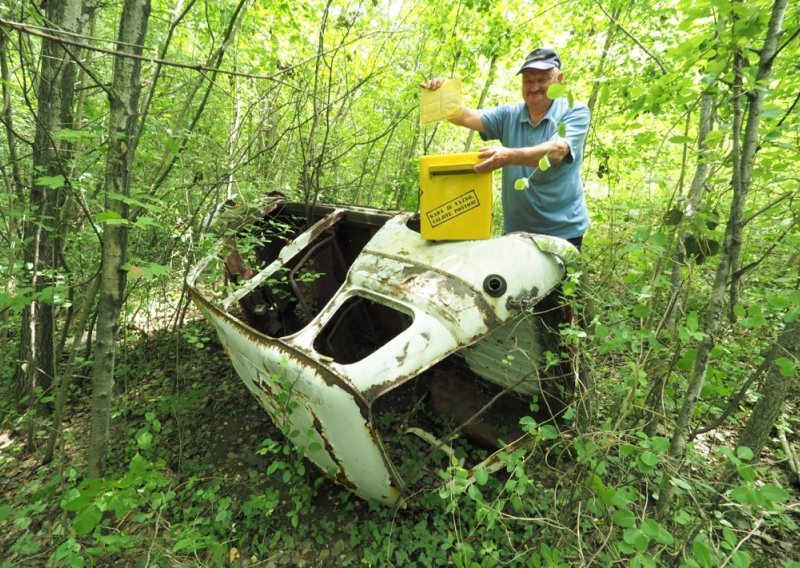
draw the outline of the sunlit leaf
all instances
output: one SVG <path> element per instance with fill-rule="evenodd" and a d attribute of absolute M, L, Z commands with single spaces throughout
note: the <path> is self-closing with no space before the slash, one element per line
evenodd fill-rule
<path fill-rule="evenodd" d="M 554 83 L 548 87 L 547 93 L 547 97 L 551 99 L 556 99 L 561 97 L 565 95 L 566 90 L 565 86 L 561 83 Z"/>
<path fill-rule="evenodd" d="M 152 447 L 153 435 L 147 430 L 145 430 L 136 435 L 136 440 L 138 445 L 141 449 L 146 450 Z"/>
<path fill-rule="evenodd" d="M 549 169 L 551 165 L 549 159 L 547 155 L 546 155 L 540 159 L 538 165 L 539 169 L 543 171 L 545 171 Z"/>

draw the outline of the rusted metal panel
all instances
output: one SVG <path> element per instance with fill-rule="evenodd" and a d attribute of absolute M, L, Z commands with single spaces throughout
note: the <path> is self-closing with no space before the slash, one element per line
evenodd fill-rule
<path fill-rule="evenodd" d="M 573 252 L 565 241 L 519 233 L 485 241 L 425 242 L 412 227 L 411 214 L 378 212 L 360 208 L 317 208 L 320 217 L 307 229 L 289 234 L 275 256 L 264 256 L 267 266 L 256 271 L 234 249 L 231 278 L 248 274 L 221 302 L 212 300 L 220 295 L 198 284 L 211 263 L 222 264 L 223 245 L 192 270 L 187 280 L 191 295 L 214 326 L 239 376 L 289 438 L 323 471 L 361 496 L 392 505 L 402 498 L 405 486 L 387 452 L 373 416 L 372 407 L 377 400 L 454 354 L 460 354 L 476 375 L 503 386 L 522 381 L 531 363 L 518 368 L 493 364 L 517 344 L 530 345 L 521 351 L 534 362 L 540 356 L 539 339 L 520 311 L 557 288 L 566 273 L 561 258 Z M 274 221 L 302 228 L 303 208 L 296 204 L 270 208 L 264 226 Z M 276 281 L 276 275 L 288 272 L 291 285 Z M 244 322 L 233 307 L 240 303 L 249 323 Z M 533 383 L 523 385 L 519 392 L 529 394 L 535 391 Z M 299 276 L 307 272 L 319 280 L 305 282 Z M 269 310 L 270 320 L 261 317 Z"/>

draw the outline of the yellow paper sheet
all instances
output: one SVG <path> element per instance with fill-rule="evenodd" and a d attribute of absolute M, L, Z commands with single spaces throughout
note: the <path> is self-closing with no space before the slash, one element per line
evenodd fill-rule
<path fill-rule="evenodd" d="M 425 125 L 458 116 L 461 111 L 462 103 L 461 88 L 462 84 L 461 79 L 449 79 L 444 81 L 440 88 L 435 90 L 423 89 L 420 98 L 420 125 Z"/>

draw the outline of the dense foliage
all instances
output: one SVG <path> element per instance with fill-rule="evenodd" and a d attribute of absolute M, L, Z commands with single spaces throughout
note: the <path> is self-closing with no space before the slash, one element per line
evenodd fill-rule
<path fill-rule="evenodd" d="M 490 0 L 432 4 L 378 0 L 368 2 L 153 0 L 143 49 L 136 130 L 112 134 L 112 109 L 124 44 L 114 42 L 131 2 L 69 1 L 77 8 L 72 34 L 58 33 L 55 4 L 0 2 L 4 137 L 0 147 L 0 389 L 3 393 L 0 472 L 27 477 L 0 487 L 0 564 L 96 565 L 135 558 L 148 566 L 266 562 L 386 565 L 595 565 L 795 566 L 800 477 L 796 468 L 800 291 L 800 109 L 800 9 L 780 0 L 655 0 L 649 3 L 572 1 L 545 6 Z M 414 511 L 395 512 L 363 504 L 311 474 L 275 430 L 249 449 L 265 458 L 234 491 L 232 477 L 212 474 L 196 459 L 181 467 L 192 436 L 175 425 L 197 414 L 214 392 L 190 360 L 206 361 L 221 374 L 228 372 L 208 330 L 192 319 L 181 284 L 187 271 L 212 245 L 206 228 L 216 207 L 227 199 L 246 201 L 275 190 L 293 199 L 415 210 L 417 204 L 419 155 L 476 149 L 483 143 L 449 124 L 418 125 L 419 82 L 435 76 L 461 76 L 468 105 L 487 106 L 519 100 L 518 66 L 525 53 L 537 45 L 554 45 L 564 60 L 567 94 L 593 109 L 583 174 L 593 224 L 585 240 L 587 325 L 563 330 L 582 357 L 592 411 L 586 421 L 575 411 L 577 436 L 566 438 L 549 425 L 525 422 L 535 444 L 510 458 L 509 470 L 468 482 L 458 463 L 438 465 L 444 488 L 428 492 Z M 85 444 L 67 430 L 46 467 L 38 469 L 52 427 L 60 429 L 62 399 L 68 424 L 91 394 L 102 238 L 126 228 L 125 286 L 118 340 L 109 468 L 104 476 L 84 479 Z M 137 355 L 158 328 L 179 351 L 183 365 Z M 113 190 L 107 158 L 112 150 L 132 159 L 124 189 Z M 46 374 L 29 353 L 44 332 L 54 363 Z M 63 115 L 45 117 L 54 96 L 66 104 Z M 49 82 L 69 69 L 75 74 L 68 87 Z M 322 499 L 333 500 L 326 515 L 317 514 Z"/>

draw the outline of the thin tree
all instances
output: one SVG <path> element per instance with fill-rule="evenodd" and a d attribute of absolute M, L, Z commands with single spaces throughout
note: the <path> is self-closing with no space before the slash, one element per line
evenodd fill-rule
<path fill-rule="evenodd" d="M 12 84 L 8 60 L 7 37 L 6 33 L 0 33 L 0 71 L 2 78 L 2 114 L 1 119 L 5 128 L 8 158 L 8 173 L 5 166 L 1 167 L 4 178 L 9 179 L 6 183 L 10 188 L 7 199 L 3 205 L 8 212 L 12 212 L 24 202 L 22 173 L 17 151 L 17 143 L 18 137 L 15 131 L 12 108 L 11 84 Z M 16 215 L 6 213 L 3 217 L 3 231 L 6 236 L 8 251 L 5 258 L 6 263 L 4 293 L 11 295 L 16 287 L 14 268 L 19 252 L 21 240 Z M 7 345 L 9 340 L 9 323 L 10 309 L 4 309 L 0 314 L 0 345 Z M 5 350 L 0 349 L 0 369 L 5 369 Z"/>
<path fill-rule="evenodd" d="M 29 408 L 40 408 L 36 398 L 50 389 L 55 373 L 53 353 L 54 317 L 52 301 L 48 299 L 48 289 L 52 290 L 58 257 L 56 229 L 58 225 L 59 205 L 66 169 L 58 134 L 60 129 L 72 126 L 71 112 L 74 95 L 75 71 L 68 53 L 57 40 L 44 39 L 42 45 L 37 91 L 36 129 L 33 147 L 33 171 L 29 205 L 31 212 L 24 224 L 25 258 L 33 297 L 23 313 L 19 354 L 22 363 L 15 376 L 20 399 L 27 397 Z M 52 26 L 64 32 L 77 31 L 81 14 L 81 0 L 65 0 L 60 2 L 47 2 L 45 16 Z M 28 447 L 33 445 L 33 421 L 28 428 Z"/>
<path fill-rule="evenodd" d="M 743 140 L 737 124 L 741 115 L 740 98 L 734 91 L 734 126 L 732 188 L 733 197 L 722 250 L 704 322 L 704 338 L 699 346 L 691 379 L 682 403 L 671 439 L 669 456 L 677 462 L 683 457 L 691 420 L 702 389 L 721 320 L 724 298 L 732 267 L 736 261 L 742 238 L 742 219 L 747 196 L 751 183 L 752 173 L 759 142 L 759 131 L 766 90 L 763 86 L 769 84 L 787 4 L 787 0 L 774 0 L 763 46 L 760 51 L 755 88 L 745 94 L 749 101 Z M 671 502 L 672 486 L 668 474 L 662 483 L 657 511 L 660 517 L 667 511 Z M 743 84 L 743 55 L 737 46 L 734 50 L 734 90 Z"/>
<path fill-rule="evenodd" d="M 130 194 L 133 151 L 138 134 L 138 106 L 140 90 L 141 59 L 117 56 L 115 60 L 112 85 L 109 95 L 111 110 L 105 180 L 105 209 L 118 217 L 119 222 L 106 224 L 103 234 L 95 362 L 92 378 L 92 404 L 90 437 L 88 453 L 88 474 L 93 477 L 102 477 L 105 473 L 111 407 L 113 395 L 116 343 L 127 273 L 123 268 L 127 255 L 127 228 L 128 206 L 126 201 Z M 150 13 L 150 0 L 125 0 L 120 23 L 117 48 L 121 52 L 141 56 Z"/>

